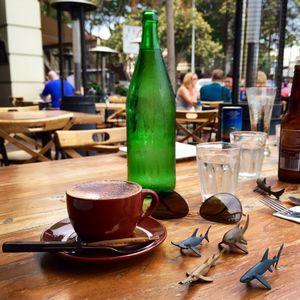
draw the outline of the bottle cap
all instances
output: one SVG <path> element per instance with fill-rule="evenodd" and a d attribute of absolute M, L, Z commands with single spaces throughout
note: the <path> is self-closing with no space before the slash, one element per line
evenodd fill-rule
<path fill-rule="evenodd" d="M 155 10 L 145 10 L 142 15 L 142 20 L 143 22 L 147 20 L 152 20 L 157 21 L 158 19 L 157 15 L 157 11 Z"/>

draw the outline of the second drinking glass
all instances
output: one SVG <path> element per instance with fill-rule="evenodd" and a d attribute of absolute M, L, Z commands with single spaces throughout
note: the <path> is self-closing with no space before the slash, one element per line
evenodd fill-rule
<path fill-rule="evenodd" d="M 234 194 L 235 192 L 238 179 L 239 165 L 240 157 L 239 159 L 240 150 L 239 146 L 234 144 L 222 142 L 212 142 L 210 143 L 202 143 L 197 145 L 197 161 L 200 183 L 200 190 L 203 200 L 204 200 L 217 193 L 222 192 L 226 192 Z"/>

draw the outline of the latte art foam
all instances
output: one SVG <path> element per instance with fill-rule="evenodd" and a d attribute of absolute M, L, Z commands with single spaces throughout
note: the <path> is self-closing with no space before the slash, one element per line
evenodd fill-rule
<path fill-rule="evenodd" d="M 98 181 L 82 183 L 77 184 L 69 189 L 68 188 L 67 195 L 77 198 L 95 200 L 116 199 L 121 198 L 125 198 L 137 193 L 141 189 L 139 185 L 129 182 L 113 180 L 109 180 L 105 181 Z"/>

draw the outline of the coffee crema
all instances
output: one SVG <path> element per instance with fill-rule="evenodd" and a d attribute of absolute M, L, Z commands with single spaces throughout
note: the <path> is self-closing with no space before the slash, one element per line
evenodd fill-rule
<path fill-rule="evenodd" d="M 72 197 L 83 199 L 96 200 L 115 199 L 128 197 L 137 193 L 142 189 L 138 184 L 130 182 L 121 181 L 115 180 L 105 180 L 103 181 L 96 181 L 76 184 L 67 191 L 67 194 Z"/>

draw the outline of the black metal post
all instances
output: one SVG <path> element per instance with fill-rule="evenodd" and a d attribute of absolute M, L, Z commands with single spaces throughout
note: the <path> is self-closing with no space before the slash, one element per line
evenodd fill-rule
<path fill-rule="evenodd" d="M 275 103 L 280 103 L 281 93 L 282 76 L 283 66 L 284 51 L 285 43 L 285 39 L 287 11 L 287 6 L 288 0 L 282 0 L 280 1 L 279 26 L 279 43 L 278 48 L 277 65 L 275 75 L 275 82 L 277 89 L 275 100 Z"/>
<path fill-rule="evenodd" d="M 58 30 L 58 34 L 59 52 L 59 56 L 58 54 L 59 60 L 59 64 L 61 84 L 61 90 L 62 98 L 64 95 L 64 67 L 63 50 L 62 31 L 62 12 L 60 4 L 57 8 L 57 16 Z"/>
<path fill-rule="evenodd" d="M 243 0 L 237 0 L 236 3 L 235 25 L 234 28 L 235 35 L 234 42 L 234 47 L 233 58 L 234 56 L 233 65 L 233 79 L 232 98 L 232 102 L 233 104 L 237 104 L 239 99 L 239 89 L 240 67 L 241 47 L 242 29 L 243 7 Z"/>
<path fill-rule="evenodd" d="M 256 86 L 257 74 L 257 67 L 259 47 L 259 43 L 248 43 L 247 65 L 246 76 L 246 87 L 252 87 Z"/>
<path fill-rule="evenodd" d="M 253 0 L 249 1 L 248 0 L 247 15 L 247 56 L 247 60 L 246 83 L 246 87 L 251 87 L 256 86 L 257 71 L 259 48 L 259 40 L 261 24 L 261 20 L 262 0 Z"/>
<path fill-rule="evenodd" d="M 86 66 L 87 68 L 86 61 L 86 48 L 85 35 L 84 16 L 84 9 L 82 5 L 80 8 L 79 16 L 81 35 L 80 34 L 81 39 L 81 43 L 82 61 L 82 78 L 83 90 L 85 96 L 87 93 L 87 79 Z"/>

